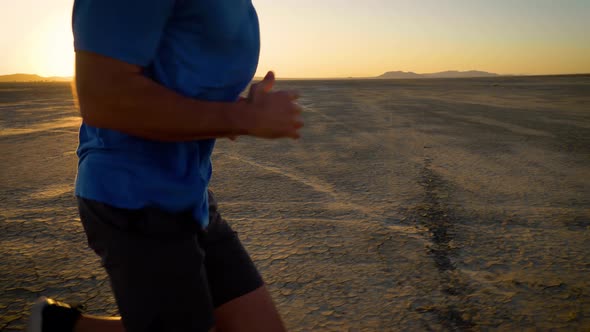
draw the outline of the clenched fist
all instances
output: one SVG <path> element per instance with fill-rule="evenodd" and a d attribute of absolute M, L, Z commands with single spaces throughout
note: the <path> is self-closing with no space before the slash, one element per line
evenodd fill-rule
<path fill-rule="evenodd" d="M 294 102 L 300 97 L 296 92 L 290 91 L 271 91 L 275 82 L 275 77 L 273 72 L 268 72 L 264 79 L 260 82 L 251 86 L 248 99 L 246 101 L 249 105 L 243 115 L 243 120 L 245 125 L 244 129 L 247 135 L 269 139 L 286 137 L 296 139 L 300 137 L 299 130 L 303 125 L 303 120 L 301 114 L 301 107 Z"/>

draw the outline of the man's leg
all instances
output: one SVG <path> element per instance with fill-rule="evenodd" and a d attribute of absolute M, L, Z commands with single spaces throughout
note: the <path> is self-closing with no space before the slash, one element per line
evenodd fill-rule
<path fill-rule="evenodd" d="M 32 306 L 26 330 L 28 332 L 70 331 L 80 332 L 89 331 L 104 331 L 123 332 L 124 328 L 119 317 L 102 317 L 82 314 L 79 306 L 72 306 L 67 303 L 59 301 L 42 296 Z"/>
<path fill-rule="evenodd" d="M 226 303 L 215 309 L 216 329 L 217 332 L 235 331 L 237 332 L 272 331 L 280 332 L 285 330 L 283 323 L 267 289 L 265 285 L 247 294 Z"/>
<path fill-rule="evenodd" d="M 125 332 L 122 322 L 120 317 L 103 317 L 87 315 L 82 315 L 78 320 L 75 326 L 74 332 L 103 332 L 107 331 L 118 332 Z"/>
<path fill-rule="evenodd" d="M 205 252 L 205 268 L 215 310 L 216 332 L 239 331 L 281 332 L 285 330 L 279 314 L 261 277 L 249 255 L 241 243 L 237 235 L 219 214 L 214 196 L 210 192 L 209 197 L 209 211 L 210 217 L 207 231 L 199 235 L 199 243 Z"/>
<path fill-rule="evenodd" d="M 120 317 L 105 317 L 86 315 L 82 315 L 76 324 L 74 332 L 126 332 L 122 323 Z M 209 332 L 215 332 L 217 331 L 214 326 Z"/>
<path fill-rule="evenodd" d="M 244 331 L 272 331 L 280 332 L 285 330 L 280 317 L 265 286 L 262 286 L 256 290 L 226 303 L 215 309 L 215 332 Z M 119 317 L 102 317 L 86 315 L 82 315 L 75 326 L 75 332 L 126 332 Z"/>
<path fill-rule="evenodd" d="M 199 245 L 196 233 L 198 227 L 190 212 L 175 214 L 152 208 L 141 210 L 118 209 L 98 202 L 79 199 L 81 218 L 87 234 L 90 246 L 99 254 L 107 271 L 122 319 L 123 324 L 128 332 L 139 331 L 208 331 L 214 324 L 214 315 L 204 263 L 204 254 Z M 114 322 L 85 316 L 78 326 L 82 331 L 89 327 L 94 328 L 98 324 L 117 324 Z"/>

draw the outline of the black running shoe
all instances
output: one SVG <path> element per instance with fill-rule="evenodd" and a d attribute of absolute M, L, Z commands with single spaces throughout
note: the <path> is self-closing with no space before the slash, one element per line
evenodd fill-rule
<path fill-rule="evenodd" d="M 75 325 L 81 314 L 80 307 L 72 306 L 68 304 L 56 301 L 45 297 L 40 297 L 33 306 L 27 327 L 27 332 L 68 332 L 73 331 Z"/>

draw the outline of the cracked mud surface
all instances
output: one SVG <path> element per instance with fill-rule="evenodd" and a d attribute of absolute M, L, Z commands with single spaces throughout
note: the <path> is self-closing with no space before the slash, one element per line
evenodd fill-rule
<path fill-rule="evenodd" d="M 241 137 L 237 142 L 219 141 L 214 156 L 214 176 L 212 187 L 218 198 L 221 213 L 239 233 L 266 281 L 289 329 L 295 331 L 359 331 L 424 330 L 449 331 L 538 329 L 583 330 L 590 327 L 590 77 L 571 77 L 404 81 L 302 81 L 280 82 L 279 87 L 301 90 L 306 123 L 301 141 L 264 141 Z M 78 123 L 68 85 L 64 84 L 0 85 L 0 250 L 0 331 L 22 330 L 30 305 L 40 294 L 85 304 L 91 314 L 117 314 L 107 279 L 92 251 L 87 247 L 72 194 L 77 161 L 74 153 Z"/>

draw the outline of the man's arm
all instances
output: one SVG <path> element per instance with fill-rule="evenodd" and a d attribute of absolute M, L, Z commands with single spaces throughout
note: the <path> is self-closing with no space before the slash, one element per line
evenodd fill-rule
<path fill-rule="evenodd" d="M 268 138 L 298 137 L 298 129 L 303 125 L 299 115 L 300 110 L 293 101 L 297 97 L 287 92 L 270 92 L 270 88 L 258 89 L 249 102 L 230 103 L 202 101 L 185 97 L 143 76 L 141 67 L 89 52 L 79 51 L 76 54 L 76 87 L 80 110 L 85 123 L 91 126 L 116 130 L 147 139 L 163 141 L 182 141 L 209 138 L 249 135 Z M 274 74 L 266 84 L 272 86 Z"/>

